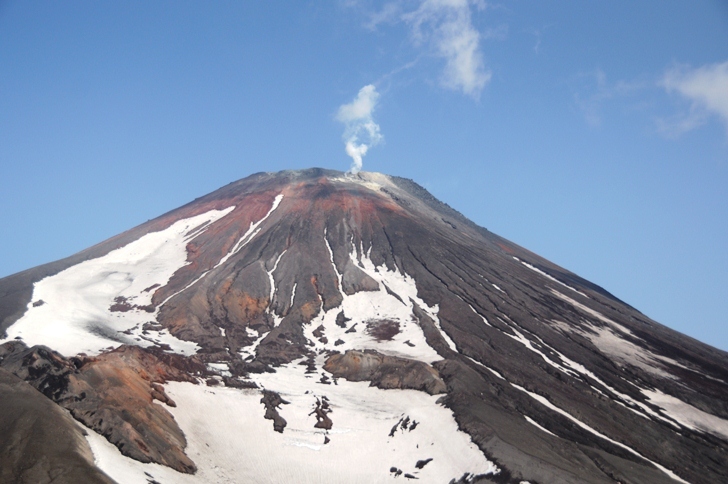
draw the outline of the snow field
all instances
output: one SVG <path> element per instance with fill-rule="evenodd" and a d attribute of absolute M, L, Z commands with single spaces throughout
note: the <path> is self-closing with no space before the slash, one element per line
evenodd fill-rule
<path fill-rule="evenodd" d="M 152 286 L 165 285 L 177 270 L 187 264 L 186 244 L 212 224 L 232 211 L 234 206 L 222 210 L 214 210 L 176 222 L 164 230 L 147 234 L 136 240 L 101 257 L 85 261 L 35 283 L 32 298 L 24 315 L 7 330 L 7 341 L 19 337 L 28 345 L 46 345 L 67 356 L 72 356 L 82 352 L 91 355 L 98 354 L 103 350 L 124 343 L 147 346 L 155 343 L 141 337 L 141 327 L 145 322 L 155 321 L 155 314 L 136 309 L 125 312 L 112 312 L 108 310 L 119 296 L 126 298 L 129 304 L 141 306 L 151 304 Z M 197 344 L 179 340 L 165 332 L 160 332 L 156 340 L 170 345 L 174 351 L 184 354 L 196 353 Z M 131 335 L 122 334 L 128 330 L 133 330 Z M 43 304 L 36 306 L 32 304 L 42 300 Z"/>
<path fill-rule="evenodd" d="M 288 423 L 283 433 L 274 432 L 272 421 L 263 419 L 264 410 L 260 390 L 244 390 L 171 382 L 165 385 L 166 392 L 177 404 L 176 408 L 167 408 L 185 433 L 188 442 L 187 455 L 198 465 L 198 473 L 193 476 L 178 473 L 168 468 L 152 464 L 142 464 L 125 457 L 102 437 L 92 432 L 88 437 L 98 466 L 113 478 L 124 483 L 147 483 L 146 472 L 160 483 L 267 483 L 294 482 L 303 484 L 324 482 L 381 483 L 393 481 L 396 477 L 389 469 L 395 467 L 418 478 L 424 483 L 445 483 L 466 473 L 481 474 L 497 472 L 496 466 L 487 460 L 466 434 L 458 430 L 451 411 L 437 404 L 437 397 L 410 390 L 383 390 L 371 387 L 365 382 L 349 382 L 339 379 L 337 385 L 323 385 L 305 373 L 305 367 L 293 363 L 277 369 L 275 374 L 255 375 L 253 379 L 262 387 L 279 393 L 289 403 L 280 406 L 279 413 Z M 333 411 L 328 415 L 334 423 L 330 431 L 314 428 L 316 417 L 311 415 L 317 399 L 326 396 Z M 410 429 L 403 429 L 401 424 L 390 438 L 390 433 L 403 417 L 410 417 Z M 422 470 L 415 468 L 417 461 L 433 458 Z M 411 421 L 418 423 L 411 431 Z M 324 445 L 326 435 L 331 441 Z"/>
<path fill-rule="evenodd" d="M 627 340 L 625 336 L 636 338 L 630 330 L 603 315 L 597 311 L 593 310 L 555 290 L 551 289 L 553 294 L 574 307 L 606 324 L 607 328 L 589 324 L 591 332 L 585 332 L 567 325 L 559 324 L 560 329 L 573 332 L 577 332 L 588 339 L 603 353 L 612 358 L 638 367 L 653 374 L 667 378 L 675 377 L 666 371 L 660 362 L 668 363 L 677 366 L 684 366 L 673 359 L 652 353 Z"/>

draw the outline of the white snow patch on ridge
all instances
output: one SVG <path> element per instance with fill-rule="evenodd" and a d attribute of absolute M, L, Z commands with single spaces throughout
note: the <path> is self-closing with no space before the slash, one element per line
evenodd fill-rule
<path fill-rule="evenodd" d="M 267 272 L 269 280 L 270 286 L 269 300 L 272 302 L 277 289 L 275 285 L 275 280 L 273 274 L 274 271 L 276 270 L 281 259 L 286 252 L 285 249 L 277 258 L 272 269 Z"/>
<path fill-rule="evenodd" d="M 632 334 L 630 330 L 616 322 L 608 318 L 599 312 L 590 308 L 567 296 L 553 289 L 551 289 L 552 294 L 587 314 L 588 314 L 605 323 L 621 333 Z"/>
<path fill-rule="evenodd" d="M 493 374 L 498 378 L 502 380 L 506 380 L 499 372 L 479 362 L 471 357 L 467 356 L 464 356 L 467 358 L 472 362 L 477 365 L 489 371 Z"/>
<path fill-rule="evenodd" d="M 388 176 L 377 172 L 360 172 L 356 175 L 346 174 L 343 176 L 331 177 L 330 181 L 334 182 L 355 183 L 365 187 L 373 191 L 379 192 L 382 187 L 396 188 Z"/>
<path fill-rule="evenodd" d="M 615 359 L 638 367 L 646 371 L 663 377 L 674 378 L 660 363 L 665 363 L 685 367 L 669 357 L 655 354 L 627 340 L 625 336 L 637 338 L 629 329 L 598 312 L 551 288 L 552 293 L 557 297 L 570 304 L 574 307 L 606 324 L 608 327 L 589 324 L 589 331 L 582 331 L 581 329 L 561 324 L 557 327 L 563 330 L 577 332 L 588 339 L 603 353 Z"/>
<path fill-rule="evenodd" d="M 528 416 L 524 415 L 524 417 L 528 422 L 541 430 L 546 433 L 551 435 L 555 437 L 557 437 L 556 435 L 551 432 L 547 429 L 543 427 Z"/>
<path fill-rule="evenodd" d="M 728 421 L 703 411 L 670 395 L 664 393 L 658 390 L 653 390 L 641 389 L 642 393 L 646 395 L 652 403 L 662 408 L 664 413 L 686 427 L 696 430 L 713 434 L 724 439 L 728 440 Z"/>
<path fill-rule="evenodd" d="M 266 389 L 278 392 L 288 403 L 280 406 L 279 414 L 288 421 L 283 433 L 274 432 L 272 421 L 263 419 L 264 411 L 259 390 L 246 390 L 171 382 L 165 386 L 166 393 L 177 403 L 177 408 L 168 408 L 184 432 L 188 442 L 186 452 L 199 468 L 194 476 L 182 474 L 161 466 L 140 463 L 124 457 L 101 437 L 94 434 L 89 437 L 99 467 L 120 482 L 146 484 L 145 471 L 160 483 L 278 483 L 282 482 L 309 483 L 385 483 L 403 481 L 403 475 L 396 478 L 389 468 L 394 467 L 419 478 L 421 482 L 445 483 L 466 473 L 483 474 L 498 472 L 497 467 L 487 460 L 466 434 L 459 431 L 451 411 L 435 403 L 438 397 L 411 390 L 383 390 L 370 387 L 368 382 L 350 382 L 340 379 L 337 385 L 323 385 L 305 375 L 305 367 L 294 363 L 276 369 L 277 373 L 254 375 L 252 379 Z M 328 431 L 315 428 L 316 418 L 311 414 L 317 399 L 325 396 L 330 404 L 333 427 Z M 393 427 L 404 417 L 410 417 L 410 429 L 398 428 L 390 438 Z M 434 459 L 421 469 L 416 469 L 416 462 L 430 458 Z M 411 431 L 412 420 L 418 423 Z M 324 445 L 325 436 L 331 440 Z"/>
<path fill-rule="evenodd" d="M 585 332 L 581 333 L 587 338 L 603 353 L 615 359 L 624 363 L 631 364 L 653 374 L 667 378 L 674 378 L 674 376 L 665 370 L 663 365 L 659 364 L 662 361 L 670 363 L 674 362 L 669 358 L 654 354 L 627 340 L 622 336 L 615 333 L 612 329 L 603 327 L 594 327 L 590 328 L 597 335 Z"/>
<path fill-rule="evenodd" d="M 164 230 L 149 233 L 132 242 L 101 257 L 85 261 L 35 283 L 32 298 L 23 317 L 7 330 L 8 340 L 20 337 L 28 346 L 46 345 L 69 357 L 82 352 L 93 355 L 109 347 L 117 347 L 121 342 L 149 347 L 154 341 L 137 339 L 121 333 L 156 319 L 154 314 L 135 309 L 124 312 L 109 311 L 116 297 L 123 297 L 132 305 L 144 306 L 150 304 L 154 290 L 148 289 L 155 285 L 164 286 L 176 271 L 187 264 L 186 244 L 202 231 L 189 232 L 202 224 L 208 226 L 231 212 L 236 207 L 232 206 L 222 210 L 214 210 L 176 222 Z M 196 352 L 197 344 L 179 340 L 162 331 L 157 341 L 168 344 L 177 352 L 188 354 Z M 38 306 L 32 304 L 40 300 L 44 303 Z"/>
<path fill-rule="evenodd" d="M 328 251 L 333 269 L 337 277 L 337 281 L 339 290 L 342 291 L 342 295 L 345 295 L 342 290 L 343 284 L 343 276 L 339 272 L 334 261 L 333 251 L 331 247 L 327 238 L 327 228 L 324 231 L 324 241 Z"/>
<path fill-rule="evenodd" d="M 514 259 L 533 271 L 542 275 L 548 279 L 561 285 L 562 286 L 567 288 L 584 296 L 588 298 L 589 296 L 578 290 L 560 281 L 547 273 L 528 263 L 514 256 Z"/>

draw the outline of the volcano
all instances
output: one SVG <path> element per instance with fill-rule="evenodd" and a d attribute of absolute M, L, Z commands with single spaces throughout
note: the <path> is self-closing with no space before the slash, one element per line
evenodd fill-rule
<path fill-rule="evenodd" d="M 416 480 L 429 483 L 705 483 L 728 482 L 728 354 L 658 324 L 598 286 L 473 223 L 410 180 L 365 171 L 354 175 L 320 169 L 254 174 L 68 258 L 0 279 L 0 482 L 238 483 L 368 483 Z"/>

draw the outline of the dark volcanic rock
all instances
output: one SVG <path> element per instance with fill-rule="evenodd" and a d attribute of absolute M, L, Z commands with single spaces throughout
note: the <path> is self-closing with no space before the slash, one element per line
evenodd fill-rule
<path fill-rule="evenodd" d="M 273 421 L 274 430 L 278 432 L 282 433 L 288 422 L 279 414 L 278 409 L 280 405 L 289 403 L 281 398 L 279 394 L 275 392 L 267 390 L 263 390 L 263 396 L 261 400 L 265 408 L 264 418 Z"/>
<path fill-rule="evenodd" d="M 366 322 L 366 332 L 372 336 L 378 341 L 391 341 L 396 335 L 400 333 L 399 323 L 395 321 L 385 320 L 370 320 Z"/>
<path fill-rule="evenodd" d="M 336 324 L 342 328 L 346 328 L 346 323 L 351 320 L 351 318 L 347 318 L 345 315 L 343 310 L 337 314 L 336 320 Z"/>
<path fill-rule="evenodd" d="M 332 411 L 328 401 L 327 397 L 324 396 L 320 398 L 317 398 L 316 403 L 314 410 L 309 414 L 315 416 L 317 421 L 314 427 L 329 430 L 333 427 L 333 423 L 329 415 Z"/>

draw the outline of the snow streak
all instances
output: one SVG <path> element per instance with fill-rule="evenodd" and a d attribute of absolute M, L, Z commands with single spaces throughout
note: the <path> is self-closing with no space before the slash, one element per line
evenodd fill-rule
<path fill-rule="evenodd" d="M 618 446 L 650 463 L 673 479 L 684 484 L 689 484 L 665 467 L 647 458 L 635 450 L 626 445 L 612 439 L 594 429 L 577 419 L 567 412 L 554 405 L 547 399 L 535 393 L 531 392 L 520 386 L 511 382 L 511 386 L 527 394 L 532 398 L 550 409 L 572 421 L 577 425 L 591 433 Z"/>

